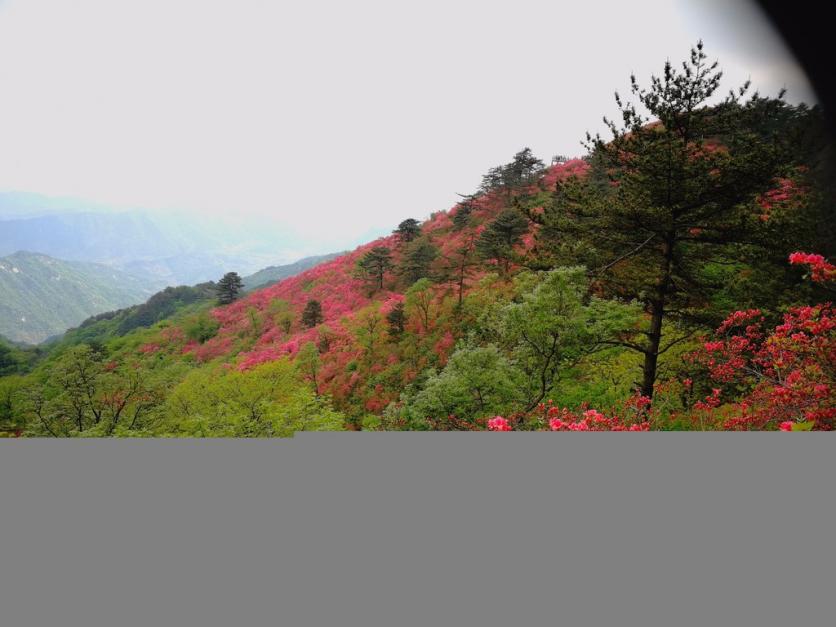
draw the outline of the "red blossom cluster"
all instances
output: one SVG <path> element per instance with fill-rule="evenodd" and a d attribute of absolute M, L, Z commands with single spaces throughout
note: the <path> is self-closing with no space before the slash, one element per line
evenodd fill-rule
<path fill-rule="evenodd" d="M 793 179 L 787 178 L 779 178 L 776 187 L 758 197 L 757 202 L 762 212 L 759 216 L 760 221 L 768 221 L 771 213 L 774 208 L 797 200 L 803 191 L 799 187 Z"/>
<path fill-rule="evenodd" d="M 743 394 L 732 404 L 733 414 L 722 426 L 735 430 L 772 428 L 787 423 L 808 423 L 816 430 L 832 430 L 836 424 L 836 317 L 830 302 L 819 305 L 795 307 L 786 313 L 781 324 L 770 330 L 765 328 L 763 315 L 757 310 L 734 313 L 725 320 L 718 330 L 719 338 L 705 343 L 696 358 L 707 367 L 711 380 L 733 390 L 743 390 Z M 722 404 L 722 388 L 714 388 L 709 396 L 695 405 L 696 410 L 712 410 Z"/>
<path fill-rule="evenodd" d="M 487 426 L 488 430 L 493 431 L 512 431 L 512 427 L 509 421 L 505 418 L 501 416 L 495 416 L 487 421 Z"/>
<path fill-rule="evenodd" d="M 552 166 L 547 169 L 541 181 L 542 186 L 547 189 L 553 189 L 558 181 L 564 181 L 572 177 L 581 178 L 589 171 L 590 165 L 582 159 L 572 159 Z"/>
<path fill-rule="evenodd" d="M 811 272 L 810 278 L 815 282 L 823 283 L 831 281 L 836 281 L 836 266 L 832 265 L 821 255 L 802 252 L 794 252 L 789 257 L 790 264 L 795 265 L 806 265 L 810 266 Z"/>
<path fill-rule="evenodd" d="M 552 431 L 649 431 L 651 424 L 647 421 L 635 422 L 628 424 L 618 416 L 614 415 L 609 417 L 596 409 L 589 409 L 580 413 L 572 412 L 565 408 L 560 409 L 553 407 L 548 410 L 549 415 L 555 414 L 549 418 L 548 424 Z"/>
<path fill-rule="evenodd" d="M 636 394 L 623 405 L 623 417 L 616 414 L 608 415 L 598 410 L 584 407 L 577 411 L 555 406 L 552 399 L 539 404 L 534 412 L 513 415 L 510 419 L 502 416 L 495 416 L 487 421 L 487 429 L 493 431 L 512 431 L 516 427 L 523 430 L 549 431 L 649 431 L 651 426 L 650 419 L 650 399 Z"/>

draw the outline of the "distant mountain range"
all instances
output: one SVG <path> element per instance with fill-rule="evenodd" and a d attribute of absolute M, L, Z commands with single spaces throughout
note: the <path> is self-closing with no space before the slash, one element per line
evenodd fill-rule
<path fill-rule="evenodd" d="M 187 213 L 138 210 L 116 210 L 92 204 L 86 208 L 83 202 L 22 193 L 0 192 L 0 257 L 19 251 L 37 252 L 59 259 L 108 264 L 132 274 L 170 285 L 193 284 L 217 279 L 229 270 L 245 276 L 284 259 L 292 259 L 298 243 L 292 234 L 277 225 L 254 219 L 238 220 L 232 212 L 226 217 L 205 217 Z"/>
<path fill-rule="evenodd" d="M 245 288 L 251 290 L 297 274 L 321 262 L 333 258 L 335 254 L 309 257 L 282 266 L 274 263 L 290 256 L 299 244 L 292 235 L 273 223 L 237 219 L 233 213 L 226 217 L 202 217 L 187 213 L 138 210 L 116 210 L 107 206 L 69 198 L 57 198 L 22 192 L 0 192 L 0 333 L 15 342 L 38 343 L 62 333 L 90 317 L 141 303 L 166 286 L 191 286 L 216 281 L 227 272 L 236 271 L 243 277 Z M 176 293 L 160 297 L 153 309 L 170 313 L 160 302 L 179 304 L 183 298 L 190 302 L 193 295 Z M 152 319 L 144 309 L 136 314 L 143 320 Z"/>
<path fill-rule="evenodd" d="M 120 335 L 138 327 L 146 327 L 174 313 L 183 306 L 215 300 L 214 283 L 201 283 L 194 286 L 164 287 L 164 282 L 124 272 L 102 264 L 61 260 L 37 253 L 18 252 L 0 259 L 0 335 L 15 343 L 37 344 L 56 337 L 73 327 L 83 328 L 97 322 L 108 320 L 115 334 Z M 268 267 L 243 278 L 245 289 L 253 290 L 297 274 L 336 257 L 342 252 L 305 258 L 291 264 Z"/>
<path fill-rule="evenodd" d="M 285 265 L 270 266 L 250 275 L 243 277 L 244 288 L 249 291 L 271 285 L 281 280 L 295 275 L 319 264 L 330 260 L 346 253 L 340 252 L 316 256 L 306 257 L 294 263 Z"/>
<path fill-rule="evenodd" d="M 39 253 L 17 252 L 0 259 L 0 334 L 16 342 L 38 343 L 75 325 L 94 314 L 144 301 L 163 285 L 102 264 L 60 260 Z"/>

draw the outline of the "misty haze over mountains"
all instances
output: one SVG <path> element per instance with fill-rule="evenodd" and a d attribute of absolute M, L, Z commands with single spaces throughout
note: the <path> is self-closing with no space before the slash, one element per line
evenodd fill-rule
<path fill-rule="evenodd" d="M 0 334 L 12 340 L 36 343 L 78 324 L 89 316 L 145 301 L 151 294 L 168 286 L 193 285 L 219 279 L 225 272 L 236 271 L 252 286 L 296 273 L 316 263 L 319 257 L 305 257 L 304 242 L 279 226 L 254 218 L 206 218 L 186 213 L 114 208 L 71 198 L 57 198 L 22 192 L 0 192 Z"/>
<path fill-rule="evenodd" d="M 218 219 L 204 220 L 185 214 L 133 210 L 119 211 L 93 204 L 89 209 L 79 201 L 45 198 L 33 194 L 1 193 L 0 198 L 0 257 L 20 251 L 41 253 L 60 259 L 108 264 L 134 274 L 170 284 L 189 284 L 216 279 L 224 272 L 234 270 L 242 274 L 251 273 L 271 264 L 295 261 L 298 257 L 292 249 L 296 244 L 282 229 L 266 227 L 259 221 L 239 222 Z"/>

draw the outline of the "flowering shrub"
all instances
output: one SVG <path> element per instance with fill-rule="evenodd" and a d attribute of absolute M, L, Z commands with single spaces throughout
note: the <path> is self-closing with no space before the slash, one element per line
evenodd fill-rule
<path fill-rule="evenodd" d="M 544 412 L 547 418 L 547 427 L 535 426 L 534 430 L 567 431 L 650 431 L 650 422 L 646 420 L 635 422 L 626 421 L 617 415 L 607 416 L 594 408 L 579 412 L 573 412 L 566 408 L 554 407 L 551 400 L 546 404 L 542 404 L 539 409 Z M 514 431 L 512 421 L 502 416 L 496 416 L 487 420 L 487 429 L 491 431 Z M 516 423 L 522 425 L 529 421 L 531 416 L 515 416 L 512 420 Z"/>
<path fill-rule="evenodd" d="M 760 195 L 757 202 L 762 212 L 759 216 L 759 219 L 764 222 L 770 219 L 771 213 L 776 207 L 788 205 L 799 199 L 803 194 L 804 189 L 800 189 L 794 180 L 789 178 L 781 178 L 777 180 L 775 187 L 764 194 Z"/>
<path fill-rule="evenodd" d="M 511 431 L 512 427 L 507 419 L 501 416 L 496 416 L 488 420 L 487 425 L 488 430 L 493 431 Z"/>
<path fill-rule="evenodd" d="M 787 424 L 808 423 L 817 430 L 831 430 L 836 422 L 836 318 L 830 302 L 822 305 L 795 307 L 784 315 L 783 323 L 770 330 L 764 329 L 764 317 L 756 310 L 734 313 L 717 329 L 721 339 L 706 342 L 697 359 L 707 368 L 710 379 L 727 389 L 744 391 L 742 395 L 734 404 L 736 411 L 723 425 L 727 429 L 760 429 L 779 426 L 788 431 Z M 718 387 L 706 398 L 695 405 L 696 410 L 710 410 L 721 406 L 723 390 Z"/>
<path fill-rule="evenodd" d="M 811 279 L 815 282 L 823 283 L 831 281 L 836 281 L 836 267 L 828 262 L 822 255 L 800 252 L 794 252 L 789 257 L 789 262 L 793 265 L 808 265 L 811 270 Z"/>
<path fill-rule="evenodd" d="M 584 411 L 580 416 L 564 408 L 558 411 L 559 417 L 549 418 L 549 426 L 552 431 L 650 431 L 650 423 L 646 421 L 626 424 L 617 416 L 608 417 L 596 410 L 592 409 Z"/>

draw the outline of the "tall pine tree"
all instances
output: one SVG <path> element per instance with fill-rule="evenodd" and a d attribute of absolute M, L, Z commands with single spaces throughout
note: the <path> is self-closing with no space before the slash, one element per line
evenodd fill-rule
<path fill-rule="evenodd" d="M 235 272 L 227 272 L 218 282 L 216 288 L 219 304 L 224 305 L 229 304 L 237 300 L 243 287 L 243 282 L 240 276 Z"/>
<path fill-rule="evenodd" d="M 388 247 L 376 246 L 369 251 L 359 260 L 358 265 L 359 276 L 367 282 L 373 289 L 382 290 L 384 285 L 384 280 L 386 272 L 392 268 L 391 250 Z"/>
<path fill-rule="evenodd" d="M 312 328 L 323 322 L 324 320 L 321 303 L 318 300 L 312 299 L 307 302 L 302 314 L 301 318 L 303 325 L 307 328 Z"/>
<path fill-rule="evenodd" d="M 398 236 L 399 241 L 402 243 L 408 243 L 414 240 L 420 235 L 421 229 L 419 222 L 412 218 L 408 218 L 400 223 L 393 233 Z"/>
<path fill-rule="evenodd" d="M 624 124 L 604 120 L 614 136 L 609 140 L 587 136 L 593 170 L 585 181 L 570 181 L 558 187 L 553 204 L 544 214 L 541 241 L 561 263 L 561 251 L 576 259 L 581 250 L 600 286 L 615 295 L 640 300 L 647 314 L 645 328 L 620 343 L 643 354 L 642 394 L 652 398 L 660 355 L 685 337 L 681 330 L 699 324 L 714 291 L 722 287 L 722 266 L 740 257 L 742 249 L 759 245 L 760 213 L 755 200 L 773 187 L 782 170 L 785 155 L 778 133 L 766 133 L 754 122 L 786 107 L 782 100 L 763 99 L 756 94 L 744 102 L 748 83 L 714 106 L 708 105 L 720 85 L 721 75 L 716 62 L 709 63 L 700 41 L 679 69 L 666 62 L 662 77 L 653 76 L 647 89 L 631 77 L 631 91 L 638 103 L 628 103 L 615 94 Z M 678 321 L 678 331 L 664 338 L 670 320 Z"/>
<path fill-rule="evenodd" d="M 507 275 L 511 263 L 515 257 L 514 248 L 521 240 L 523 235 L 528 231 L 529 225 L 528 221 L 518 210 L 509 208 L 502 211 L 497 217 L 482 233 L 476 244 L 477 251 L 485 259 L 493 259 L 497 261 L 503 273 Z"/>

